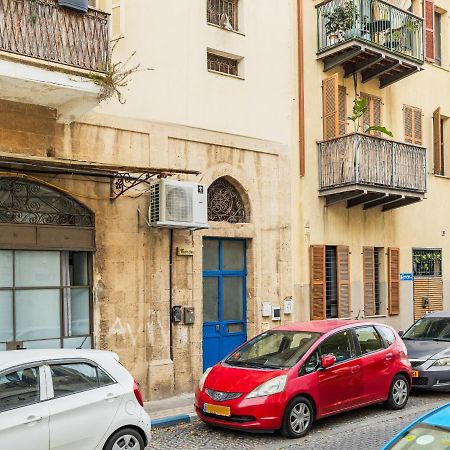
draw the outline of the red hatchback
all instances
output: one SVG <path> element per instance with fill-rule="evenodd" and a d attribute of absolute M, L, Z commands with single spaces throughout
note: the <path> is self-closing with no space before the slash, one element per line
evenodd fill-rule
<path fill-rule="evenodd" d="M 299 323 L 281 327 L 262 333 L 241 346 L 226 358 L 205 372 L 196 390 L 195 401 L 196 411 L 201 420 L 214 425 L 249 430 L 281 430 L 284 435 L 292 438 L 301 437 L 307 433 L 315 420 L 344 411 L 374 403 L 383 402 L 388 409 L 401 409 L 407 404 L 411 382 L 411 368 L 403 342 L 392 328 L 386 325 L 359 321 L 328 320 Z"/>

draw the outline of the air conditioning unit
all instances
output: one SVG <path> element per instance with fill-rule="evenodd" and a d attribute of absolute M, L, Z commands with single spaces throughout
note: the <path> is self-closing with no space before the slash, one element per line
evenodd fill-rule
<path fill-rule="evenodd" d="M 150 185 L 149 225 L 157 227 L 180 228 L 196 229 L 203 228 L 208 228 L 207 211 L 207 185 L 190 182 L 161 179 Z"/>

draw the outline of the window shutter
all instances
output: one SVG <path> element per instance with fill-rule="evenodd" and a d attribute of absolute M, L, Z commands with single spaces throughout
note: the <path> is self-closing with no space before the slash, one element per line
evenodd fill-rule
<path fill-rule="evenodd" d="M 423 141 L 422 132 L 422 110 L 418 108 L 413 108 L 413 127 L 414 131 L 413 136 L 413 142 L 418 145 L 422 145 Z"/>
<path fill-rule="evenodd" d="M 425 56 L 428 61 L 433 62 L 435 61 L 434 24 L 434 0 L 423 0 L 423 11 L 425 31 Z"/>
<path fill-rule="evenodd" d="M 347 110 L 346 106 L 347 96 L 346 86 L 339 86 L 338 89 L 339 103 L 338 107 L 339 111 L 338 110 L 339 122 L 339 135 L 341 136 L 346 134 L 347 130 Z"/>
<path fill-rule="evenodd" d="M 409 106 L 404 105 L 404 141 L 407 143 L 413 143 L 414 138 L 413 135 L 413 109 Z"/>
<path fill-rule="evenodd" d="M 326 294 L 325 271 L 325 245 L 319 245 L 317 246 L 313 245 L 310 248 L 310 257 L 311 265 L 310 270 L 311 274 L 310 289 L 310 305 L 311 311 L 310 315 L 312 320 L 321 320 L 326 318 Z"/>
<path fill-rule="evenodd" d="M 323 80 L 323 132 L 325 140 L 337 137 L 339 132 L 339 100 L 338 79 L 338 75 L 337 73 Z"/>
<path fill-rule="evenodd" d="M 380 126 L 382 121 L 381 114 L 381 107 L 382 103 L 381 98 L 373 96 L 372 95 L 370 99 L 371 107 L 371 126 Z M 380 137 L 381 133 L 377 131 L 373 131 L 373 135 Z"/>
<path fill-rule="evenodd" d="M 437 108 L 433 113 L 433 139 L 434 161 L 434 173 L 437 174 L 442 175 L 442 151 L 441 147 L 442 143 L 442 138 L 441 119 L 440 108 Z"/>
<path fill-rule="evenodd" d="M 375 315 L 375 270 L 374 251 L 374 247 L 363 247 L 363 276 L 364 298 L 364 316 L 371 316 Z"/>
<path fill-rule="evenodd" d="M 368 100 L 367 109 L 362 118 L 363 126 L 363 133 L 370 126 L 371 126 L 371 100 L 370 96 L 364 93 L 361 93 L 360 97 L 363 99 L 367 99 Z"/>
<path fill-rule="evenodd" d="M 349 246 L 337 246 L 337 276 L 338 298 L 338 316 L 341 318 L 349 318 L 351 313 L 350 310 L 350 284 L 349 251 Z"/>
<path fill-rule="evenodd" d="M 400 315 L 400 279 L 399 256 L 399 248 L 388 248 L 388 293 L 389 315 Z"/>
<path fill-rule="evenodd" d="M 112 24 L 112 36 L 113 38 L 117 38 L 121 36 L 122 32 L 121 15 L 121 0 L 112 0 L 111 22 Z"/>

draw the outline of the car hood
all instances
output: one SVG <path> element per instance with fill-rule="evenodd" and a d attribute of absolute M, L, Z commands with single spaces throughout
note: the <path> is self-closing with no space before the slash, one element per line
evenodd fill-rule
<path fill-rule="evenodd" d="M 232 367 L 219 363 L 210 371 L 203 387 L 218 391 L 225 392 L 231 392 L 248 393 L 263 383 L 277 376 L 285 374 L 289 371 L 287 370 L 261 370 L 250 368 Z"/>
<path fill-rule="evenodd" d="M 415 340 L 405 339 L 404 342 L 407 348 L 408 352 L 408 358 L 413 359 L 426 360 L 431 358 L 436 359 L 443 357 L 450 357 L 450 342 L 437 341 L 429 340 Z"/>

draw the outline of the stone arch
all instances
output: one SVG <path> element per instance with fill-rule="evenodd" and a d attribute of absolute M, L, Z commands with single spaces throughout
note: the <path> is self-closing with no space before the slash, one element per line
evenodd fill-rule
<path fill-rule="evenodd" d="M 65 227 L 72 226 L 86 228 L 94 227 L 95 217 L 93 212 L 66 193 L 52 186 L 34 180 L 30 180 L 23 177 L 0 177 L 0 223 L 21 225 L 26 224 Z"/>

